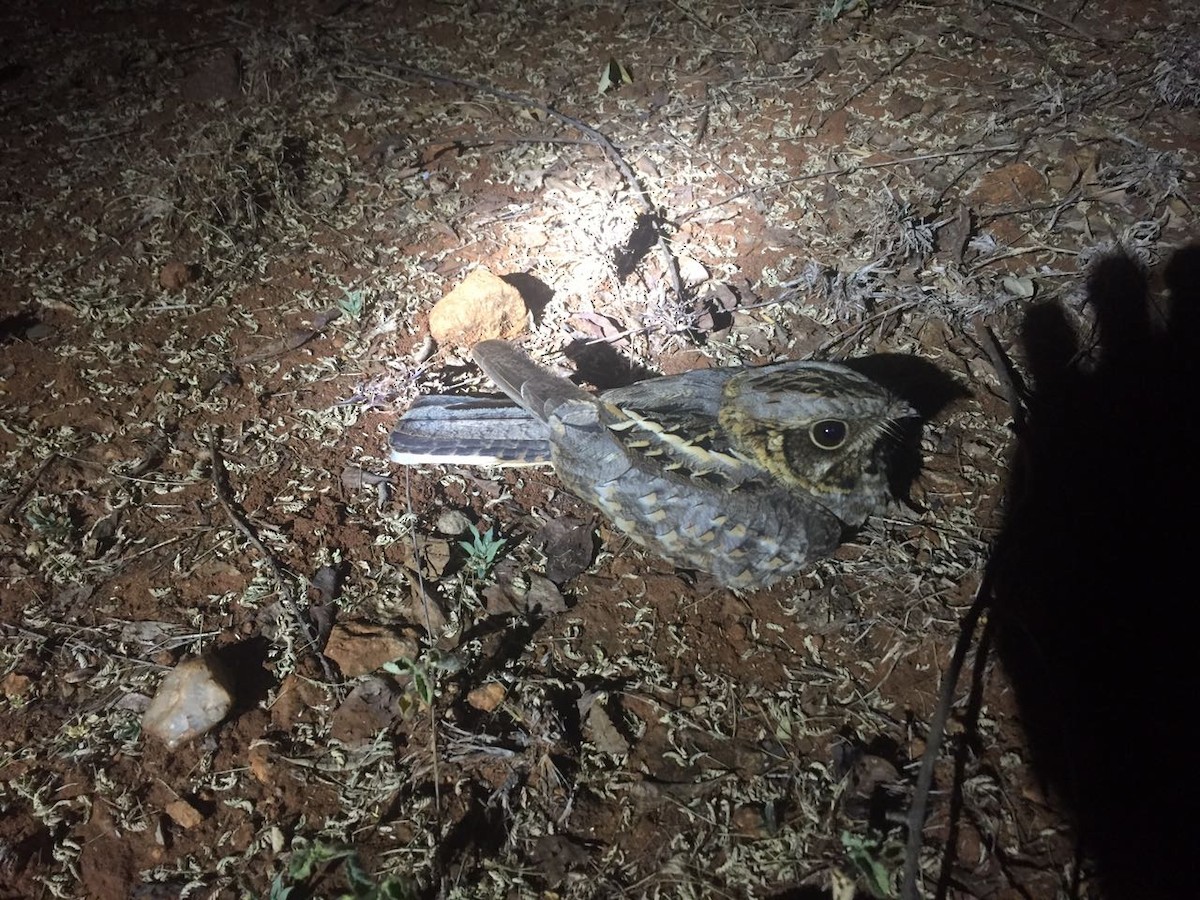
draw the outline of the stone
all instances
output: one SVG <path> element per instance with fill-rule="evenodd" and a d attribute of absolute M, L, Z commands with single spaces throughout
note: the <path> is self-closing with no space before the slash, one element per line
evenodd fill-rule
<path fill-rule="evenodd" d="M 496 338 L 512 339 L 522 334 L 526 328 L 527 310 L 520 291 L 483 267 L 473 271 L 455 288 L 443 297 L 432 309 L 429 319 L 429 332 L 439 345 L 469 347 L 484 340 Z"/>
<path fill-rule="evenodd" d="M 389 662 L 399 659 L 415 659 L 419 652 L 419 645 L 412 635 L 387 626 L 358 621 L 348 621 L 335 624 L 332 629 L 324 651 L 325 655 L 337 663 L 343 675 L 348 678 L 356 678 L 374 671 Z"/>
<path fill-rule="evenodd" d="M 1046 197 L 1048 192 L 1046 181 L 1043 175 L 1027 163 L 1016 162 L 983 174 L 967 194 L 974 206 L 991 208 L 1026 204 Z"/>
<path fill-rule="evenodd" d="M 185 829 L 194 828 L 203 822 L 204 816 L 196 807 L 181 798 L 168 803 L 163 810 L 176 824 Z"/>
<path fill-rule="evenodd" d="M 206 655 L 180 662 L 162 681 L 142 720 L 143 731 L 162 741 L 170 750 L 209 731 L 223 720 L 233 706 L 234 698 L 229 670 L 215 655 Z"/>
<path fill-rule="evenodd" d="M 384 679 L 373 676 L 358 684 L 351 692 L 335 712 L 332 718 L 330 732 L 332 737 L 350 745 L 360 744 L 369 740 L 372 736 L 389 727 L 400 717 L 400 690 Z"/>
<path fill-rule="evenodd" d="M 0 684 L 0 691 L 10 700 L 24 698 L 30 691 L 32 684 L 32 679 L 28 676 L 14 672 L 7 675 Z"/>
<path fill-rule="evenodd" d="M 436 530 L 443 535 L 456 536 L 466 532 L 472 522 L 462 510 L 452 509 L 446 509 L 439 514 L 435 526 Z"/>
<path fill-rule="evenodd" d="M 505 687 L 497 682 L 489 682 L 470 691 L 466 698 L 469 705 L 478 710 L 485 712 L 493 712 L 504 699 L 507 693 Z"/>
<path fill-rule="evenodd" d="M 159 273 L 158 280 L 161 287 L 171 292 L 178 292 L 197 279 L 198 275 L 198 267 L 191 265 L 179 260 L 171 260 L 164 264 Z"/>

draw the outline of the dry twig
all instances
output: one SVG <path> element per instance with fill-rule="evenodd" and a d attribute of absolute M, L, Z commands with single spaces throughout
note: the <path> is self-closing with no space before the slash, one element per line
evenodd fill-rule
<path fill-rule="evenodd" d="M 38 467 L 0 511 L 0 524 L 9 523 L 22 504 L 45 473 L 59 457 L 59 453 L 52 453 L 41 462 Z"/>
<path fill-rule="evenodd" d="M 979 623 L 992 599 L 992 570 L 989 566 L 983 575 L 972 604 L 960 626 L 958 639 L 950 662 L 943 676 L 937 707 L 929 725 L 927 742 L 907 819 L 908 837 L 906 849 L 902 895 L 903 900 L 918 900 L 917 880 L 919 871 L 919 857 L 932 780 L 959 677 Z M 1024 406 L 1010 365 L 991 330 L 979 316 L 972 323 L 977 339 L 984 349 L 1004 391 L 1019 431 L 1024 419 Z"/>
<path fill-rule="evenodd" d="M 902 900 L 919 900 L 917 883 L 924 825 L 932 781 L 956 687 L 968 652 L 973 642 L 976 629 L 990 601 L 991 591 L 991 576 L 985 572 L 971 606 L 962 622 L 953 655 L 943 676 L 937 707 L 929 725 L 927 742 L 907 818 L 908 835 L 905 856 Z"/>
<path fill-rule="evenodd" d="M 1101 41 L 1075 23 L 1057 16 L 1043 9 L 1038 9 L 1015 0 L 992 0 L 998 5 L 1005 6 L 1034 16 L 1043 18 L 1056 23 L 1074 33 L 1077 38 L 1096 45 L 1103 45 Z"/>
<path fill-rule="evenodd" d="M 219 428 L 210 435 L 209 447 L 212 482 L 215 495 L 230 521 L 267 563 L 275 578 L 283 605 L 293 617 L 300 633 L 304 638 L 308 648 L 318 659 L 329 684 L 336 684 L 338 680 L 328 660 L 320 650 L 315 631 L 299 609 L 288 574 L 282 565 L 262 542 L 245 518 L 238 513 L 218 444 Z"/>

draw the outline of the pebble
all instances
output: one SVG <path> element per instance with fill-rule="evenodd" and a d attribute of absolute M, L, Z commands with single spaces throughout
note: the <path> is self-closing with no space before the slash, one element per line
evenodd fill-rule
<path fill-rule="evenodd" d="M 327 657 L 336 662 L 345 678 L 355 678 L 374 671 L 389 662 L 399 659 L 414 660 L 419 653 L 419 646 L 414 636 L 386 626 L 356 621 L 335 623 L 330 633 L 324 652 Z"/>
<path fill-rule="evenodd" d="M 170 750 L 209 731 L 224 719 L 232 707 L 234 699 L 230 676 L 226 666 L 212 655 L 206 655 L 181 662 L 164 678 L 142 719 L 143 731 L 162 741 Z"/>
<path fill-rule="evenodd" d="M 527 313 L 525 303 L 517 289 L 485 268 L 477 268 L 433 307 L 429 319 L 429 332 L 440 345 L 468 347 L 485 340 L 497 338 L 512 339 L 522 334 L 526 327 Z"/>

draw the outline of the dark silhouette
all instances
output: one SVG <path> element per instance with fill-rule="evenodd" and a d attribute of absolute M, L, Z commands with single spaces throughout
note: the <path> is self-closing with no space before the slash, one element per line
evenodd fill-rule
<path fill-rule="evenodd" d="M 1120 252 L 1092 266 L 1087 299 L 1096 320 L 1092 344 L 1082 347 L 1061 308 L 1047 303 L 1030 310 L 1021 335 L 1033 381 L 1013 469 L 1006 522 L 990 567 L 995 592 L 991 625 L 1003 663 L 1013 682 L 1038 776 L 1076 823 L 1081 850 L 1092 861 L 1106 897 L 1124 900 L 1195 896 L 1196 757 L 1193 733 L 1200 652 L 1196 645 L 1197 565 L 1200 554 L 1200 385 L 1196 377 L 1200 356 L 1200 244 L 1180 250 L 1166 267 L 1167 303 L 1155 304 L 1142 267 Z"/>

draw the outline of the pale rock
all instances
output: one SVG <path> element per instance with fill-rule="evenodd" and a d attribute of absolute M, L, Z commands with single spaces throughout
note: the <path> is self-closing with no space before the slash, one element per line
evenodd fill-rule
<path fill-rule="evenodd" d="M 203 822 L 204 816 L 196 807 L 181 798 L 169 803 L 165 806 L 164 811 L 176 824 L 185 829 L 194 828 Z"/>
<path fill-rule="evenodd" d="M 446 509 L 439 514 L 435 526 L 436 530 L 443 535 L 454 536 L 460 535 L 468 529 L 471 523 L 470 519 L 461 510 L 451 509 Z"/>
<path fill-rule="evenodd" d="M 497 682 L 489 682 L 470 691 L 466 698 L 469 705 L 478 710 L 486 712 L 493 712 L 504 699 L 507 693 L 505 687 Z"/>
<path fill-rule="evenodd" d="M 439 301 L 430 312 L 429 331 L 439 345 L 471 346 L 484 340 L 498 338 L 511 339 L 520 335 L 525 329 L 527 317 L 526 306 L 518 290 L 486 269 L 478 268 L 471 272 L 462 282 Z"/>
<path fill-rule="evenodd" d="M 678 268 L 681 279 L 686 286 L 691 287 L 699 286 L 708 280 L 709 274 L 705 266 L 693 257 L 684 255 L 678 258 Z"/>
<path fill-rule="evenodd" d="M 332 737 L 349 745 L 356 745 L 366 742 L 379 732 L 391 726 L 401 715 L 400 702 L 403 694 L 398 687 L 379 677 L 371 677 L 357 684 L 332 716 L 330 733 Z"/>
<path fill-rule="evenodd" d="M 213 655 L 206 655 L 181 662 L 164 678 L 143 717 L 142 724 L 143 731 L 161 740 L 170 750 L 207 732 L 223 720 L 233 706 L 234 696 L 227 667 Z"/>
<path fill-rule="evenodd" d="M 608 714 L 599 703 L 594 703 L 588 712 L 584 731 L 585 737 L 593 743 L 599 751 L 614 755 L 622 755 L 629 752 L 630 748 L 629 744 L 616 727 Z"/>

